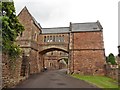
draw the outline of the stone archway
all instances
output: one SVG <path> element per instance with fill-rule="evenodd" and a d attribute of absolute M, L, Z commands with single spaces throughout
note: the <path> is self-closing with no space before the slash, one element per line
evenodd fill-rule
<path fill-rule="evenodd" d="M 61 51 L 68 53 L 69 51 L 65 49 L 61 48 L 56 47 L 58 48 L 54 47 L 50 47 L 52 48 L 47 48 L 46 50 L 46 48 L 41 51 L 39 51 L 39 53 L 44 54 L 47 52 L 56 50 Z"/>
<path fill-rule="evenodd" d="M 64 49 L 56 48 L 48 48 L 50 49 L 46 49 L 44 50 L 39 52 L 39 56 L 41 56 L 42 57 L 40 61 L 42 62 L 42 66 L 41 64 L 42 67 L 40 68 L 44 69 L 45 67 L 50 70 L 59 69 L 60 69 L 60 65 L 59 67 L 60 62 L 58 62 L 59 59 L 66 56 L 68 59 L 68 51 L 62 50 Z"/>

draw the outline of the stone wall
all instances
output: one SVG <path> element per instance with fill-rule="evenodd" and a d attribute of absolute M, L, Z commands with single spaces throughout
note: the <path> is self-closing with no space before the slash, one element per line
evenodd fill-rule
<path fill-rule="evenodd" d="M 73 38 L 71 42 L 72 43 L 71 48 L 70 54 L 71 60 L 71 66 L 72 64 L 71 71 L 75 73 L 76 73 L 92 75 L 104 75 L 105 72 L 104 67 L 105 61 L 104 46 L 103 40 L 102 31 L 98 31 L 100 32 L 86 32 L 72 33 L 71 39 L 72 38 Z"/>
<path fill-rule="evenodd" d="M 36 51 L 32 49 L 31 49 L 29 61 L 30 67 L 30 74 L 32 74 L 40 72 L 39 69 L 41 67 L 37 66 L 39 65 L 38 60 L 38 51 Z"/>
<path fill-rule="evenodd" d="M 38 62 L 40 66 L 39 70 L 42 71 L 43 71 L 45 66 L 44 65 L 44 56 L 43 55 L 39 53 L 39 61 Z"/>
<path fill-rule="evenodd" d="M 106 76 L 107 76 L 113 79 L 118 80 L 119 72 L 120 69 L 118 68 L 112 68 L 111 65 L 107 64 L 105 68 L 106 68 Z"/>
<path fill-rule="evenodd" d="M 32 39 L 31 34 L 32 36 L 32 27 L 31 29 L 32 22 L 32 18 L 28 15 L 30 14 L 26 11 L 25 7 L 18 16 L 18 18 L 21 24 L 24 26 L 25 30 L 18 38 L 17 36 L 18 40 L 20 38 L 21 40 L 25 40 L 23 39 L 28 40 Z"/>
<path fill-rule="evenodd" d="M 102 31 L 97 31 L 99 32 L 85 32 L 73 33 L 73 48 L 76 49 L 94 49 L 92 50 L 99 49 L 104 49 L 104 45 Z"/>
<path fill-rule="evenodd" d="M 39 45 L 39 51 L 41 52 L 48 49 L 53 48 L 60 49 L 66 51 L 68 51 L 69 37 L 68 33 L 54 34 L 55 33 L 51 34 L 40 34 L 39 37 L 38 41 Z M 59 36 L 63 36 L 64 40 L 63 38 L 63 41 L 59 42 L 60 41 L 55 41 L 53 40 L 53 36 L 55 40 L 58 39 Z M 52 37 L 52 40 L 47 41 L 45 42 L 44 40 L 46 36 L 47 39 L 51 38 L 50 37 Z M 48 37 L 49 37 L 49 38 L 48 38 Z"/>
<path fill-rule="evenodd" d="M 74 52 L 73 63 L 74 67 L 73 65 L 74 72 L 81 73 L 79 74 L 94 75 L 98 75 L 102 74 L 103 76 L 104 72 L 104 61 L 102 60 L 103 58 L 103 52 L 99 50 L 100 51 L 96 50 L 98 51 L 86 50 L 85 51 L 83 50 L 81 51 L 72 51 Z"/>
<path fill-rule="evenodd" d="M 10 60 L 8 56 L 6 55 L 2 55 L 2 87 L 11 87 L 17 84 L 21 81 L 27 77 L 24 77 L 20 76 L 21 71 L 22 59 L 23 58 L 18 58 L 15 60 Z"/>
<path fill-rule="evenodd" d="M 117 77 L 120 77 L 120 57 L 118 56 L 116 56 L 116 61 L 117 65 L 113 65 L 109 63 L 108 63 L 105 65 L 106 73 L 105 75 L 113 79 L 118 80 L 119 80 L 118 83 L 119 81 L 119 86 L 120 84 L 120 78 Z"/>

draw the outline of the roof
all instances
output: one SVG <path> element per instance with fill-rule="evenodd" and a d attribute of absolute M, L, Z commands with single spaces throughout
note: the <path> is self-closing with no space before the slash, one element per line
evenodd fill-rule
<path fill-rule="evenodd" d="M 42 28 L 42 32 L 43 34 L 54 33 L 68 33 L 69 31 L 69 27 L 57 27 L 53 28 Z"/>
<path fill-rule="evenodd" d="M 32 18 L 34 23 L 37 27 L 41 29 L 42 28 L 40 24 L 40 23 L 37 22 L 33 16 Z"/>
<path fill-rule="evenodd" d="M 93 22 L 85 23 L 71 23 L 71 31 L 73 32 L 86 31 L 99 31 L 103 29 L 100 23 L 99 22 L 98 20 L 97 22 Z"/>
<path fill-rule="evenodd" d="M 70 23 L 70 27 L 55 27 L 55 28 L 42 28 L 42 32 L 43 34 L 49 34 L 49 33 L 69 33 L 71 31 L 71 32 L 82 32 L 85 31 L 86 33 L 87 31 L 101 31 L 103 29 L 99 21 L 96 22 L 89 22 L 89 23 Z M 70 28 L 71 27 L 71 28 Z M 71 30 L 70 30 L 71 29 Z"/>

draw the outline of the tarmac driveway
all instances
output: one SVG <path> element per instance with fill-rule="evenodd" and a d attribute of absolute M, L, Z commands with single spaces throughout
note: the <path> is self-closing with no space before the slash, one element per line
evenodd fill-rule
<path fill-rule="evenodd" d="M 91 88 L 91 90 L 92 90 L 94 89 L 92 88 L 97 88 L 93 90 L 97 90 L 98 90 L 98 88 L 97 87 L 85 82 L 86 81 L 79 80 L 74 78 L 70 76 L 65 73 L 65 70 L 61 69 L 63 70 L 60 70 L 48 71 L 38 74 L 32 75 L 26 80 L 20 84 L 15 87 L 18 88 Z M 100 88 L 99 90 L 102 90 Z"/>

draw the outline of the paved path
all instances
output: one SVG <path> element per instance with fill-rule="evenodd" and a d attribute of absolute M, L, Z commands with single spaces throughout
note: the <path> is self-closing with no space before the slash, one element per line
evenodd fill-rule
<path fill-rule="evenodd" d="M 20 84 L 21 85 L 15 86 L 18 88 L 98 88 L 85 82 L 81 80 L 76 79 L 66 74 L 65 74 L 64 70 L 56 70 L 54 71 L 48 71 L 38 74 L 30 76 L 30 78 L 29 78 L 25 81 Z"/>

